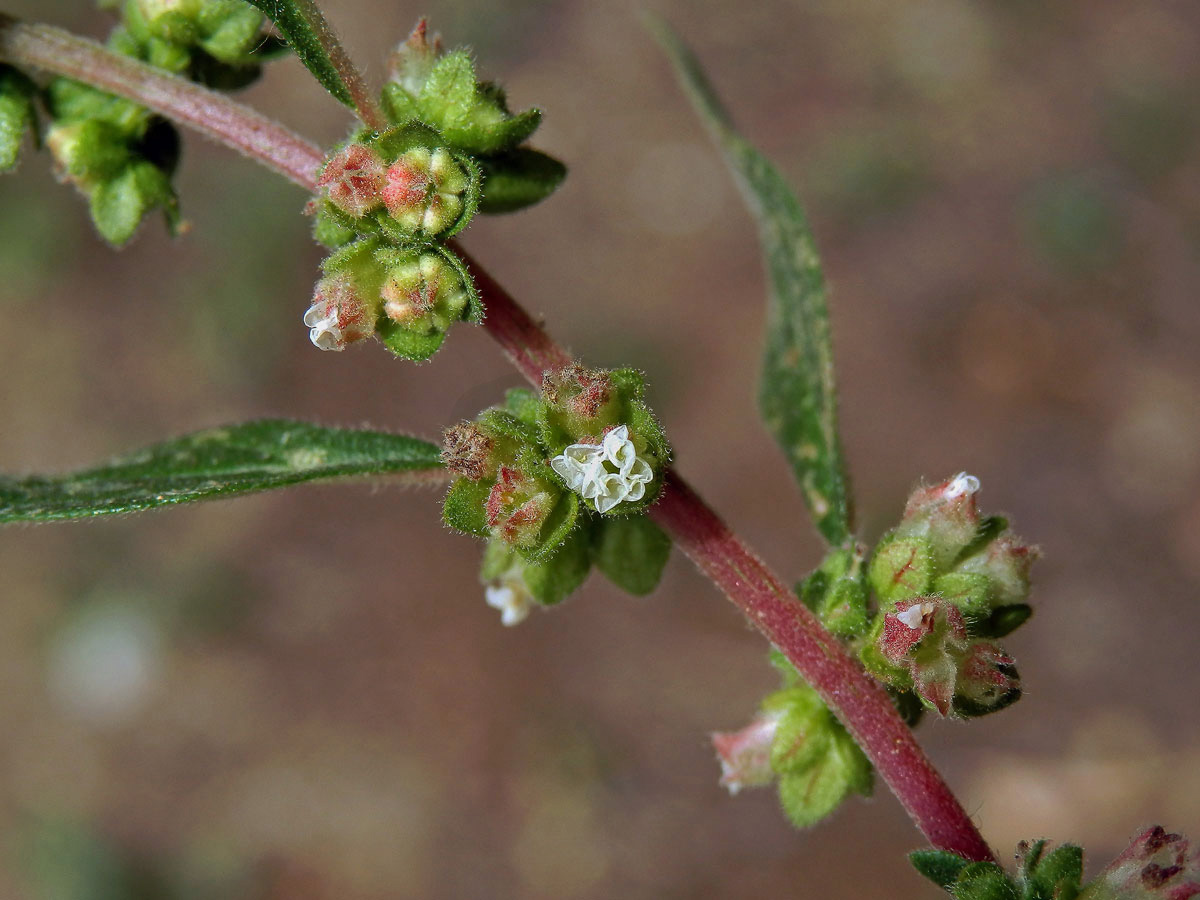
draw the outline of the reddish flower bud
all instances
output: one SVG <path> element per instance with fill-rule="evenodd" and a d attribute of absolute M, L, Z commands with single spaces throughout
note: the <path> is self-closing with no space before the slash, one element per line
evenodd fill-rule
<path fill-rule="evenodd" d="M 975 536 L 979 526 L 980 520 L 976 504 L 976 495 L 980 486 L 979 479 L 966 473 L 960 473 L 954 477 L 934 486 L 917 488 L 909 497 L 902 520 L 896 529 L 896 534 L 902 537 L 921 537 L 929 541 L 934 565 L 943 570 Z"/>
<path fill-rule="evenodd" d="M 887 661 L 908 669 L 914 692 L 945 717 L 953 711 L 962 715 L 975 716 L 1001 708 L 1016 700 L 1021 693 L 1013 659 L 995 644 L 969 639 L 963 617 L 955 606 L 936 596 L 896 602 L 896 611 L 885 615 L 883 628 L 876 645 Z"/>
<path fill-rule="evenodd" d="M 771 765 L 772 746 L 783 712 L 779 710 L 759 714 L 747 727 L 735 732 L 715 732 L 711 734 L 712 743 L 717 753 L 722 772 L 719 784 L 727 788 L 731 794 L 737 794 L 742 788 L 768 785 L 774 780 L 775 773 Z"/>
<path fill-rule="evenodd" d="M 389 61 L 388 79 L 397 83 L 414 96 L 419 96 L 431 70 L 438 57 L 442 54 L 443 48 L 440 36 L 435 35 L 431 41 L 428 36 L 426 18 L 421 18 L 406 41 L 399 45 Z"/>
<path fill-rule="evenodd" d="M 392 218 L 406 229 L 419 234 L 436 235 L 450 228 L 458 221 L 465 207 L 464 195 L 470 184 L 469 176 L 448 150 L 441 148 L 433 150 L 418 146 L 404 153 L 385 171 L 382 192 L 382 200 Z"/>
<path fill-rule="evenodd" d="M 443 461 L 449 470 L 477 482 L 496 474 L 497 464 L 494 441 L 474 422 L 463 422 L 444 431 L 444 443 L 441 456 Z"/>
<path fill-rule="evenodd" d="M 378 302 L 373 298 L 363 296 L 348 272 L 341 272 L 322 279 L 317 283 L 312 303 L 303 317 L 304 324 L 310 327 L 310 341 L 321 350 L 343 350 L 348 344 L 368 338 L 374 333 Z"/>
<path fill-rule="evenodd" d="M 537 543 L 543 526 L 557 499 L 540 480 L 529 476 L 518 469 L 501 464 L 497 472 L 497 480 L 490 492 L 486 502 L 486 520 L 494 536 L 513 546 L 532 547 Z"/>
<path fill-rule="evenodd" d="M 394 322 L 416 332 L 446 331 L 454 321 L 461 318 L 468 302 L 467 288 L 460 273 L 441 256 L 434 253 L 424 253 L 411 257 L 388 269 L 381 291 L 384 313 Z"/>
<path fill-rule="evenodd" d="M 1144 832 L 1091 883 L 1079 895 L 1079 900 L 1188 900 L 1200 896 L 1200 850 L 1190 851 L 1188 840 L 1180 835 L 1166 832 L 1161 826 L 1154 826 Z"/>
<path fill-rule="evenodd" d="M 379 207 L 384 201 L 385 170 L 384 159 L 373 149 L 361 144 L 352 143 L 343 147 L 328 160 L 317 181 L 318 188 L 324 190 L 331 204 L 354 217 L 361 217 Z"/>

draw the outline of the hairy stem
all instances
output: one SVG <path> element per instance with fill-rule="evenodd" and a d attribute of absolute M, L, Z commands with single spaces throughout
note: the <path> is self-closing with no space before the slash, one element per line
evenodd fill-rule
<path fill-rule="evenodd" d="M 320 148 L 252 109 L 198 85 L 138 61 L 110 51 L 96 43 L 48 25 L 22 23 L 0 14 L 0 60 L 73 78 L 137 102 L 265 164 L 310 191 L 315 191 L 315 179 L 325 157 Z"/>
<path fill-rule="evenodd" d="M 928 760 L 881 687 L 853 660 L 781 581 L 730 529 L 673 469 L 668 471 L 663 497 L 649 512 L 694 562 L 784 655 L 819 693 L 857 741 L 920 830 L 934 846 L 974 860 L 994 860 L 992 852 L 957 799 Z M 112 53 L 93 43 L 44 25 L 23 25 L 0 15 L 0 59 L 67 75 L 136 101 L 268 165 L 312 193 L 323 155 L 320 149 L 254 111 L 196 85 Z M 572 357 L 475 261 L 464 253 L 488 312 L 483 326 L 527 379 L 540 388 L 543 372 L 571 363 Z"/>
<path fill-rule="evenodd" d="M 359 70 L 352 61 L 318 6 L 314 0 L 292 0 L 293 4 L 308 21 L 335 69 L 348 90 L 355 109 L 364 124 L 377 131 L 383 131 L 388 124 Z"/>
<path fill-rule="evenodd" d="M 740 540 L 674 469 L 669 469 L 662 498 L 648 512 L 702 572 L 710 578 L 791 663 L 845 725 L 917 825 L 934 846 L 974 860 L 993 860 L 993 854 L 972 820 L 921 749 L 912 732 L 897 713 L 888 695 L 820 624 L 816 618 L 754 552 Z M 544 370 L 571 362 L 571 358 L 474 260 L 466 257 L 488 312 L 483 325 L 530 382 L 540 387 Z"/>

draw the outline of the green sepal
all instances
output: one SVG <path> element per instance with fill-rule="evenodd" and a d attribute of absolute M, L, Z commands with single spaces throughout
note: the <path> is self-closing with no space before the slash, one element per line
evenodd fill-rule
<path fill-rule="evenodd" d="M 506 392 L 504 406 L 506 410 L 532 429 L 533 440 L 537 440 L 537 427 L 539 411 L 543 403 L 537 393 L 527 388 L 513 388 Z"/>
<path fill-rule="evenodd" d="M 634 517 L 606 518 L 598 522 L 594 528 L 591 549 L 593 562 L 610 581 L 627 592 L 639 596 L 651 593 L 657 586 L 670 553 L 672 544 L 670 537 L 650 519 L 643 515 Z"/>
<path fill-rule="evenodd" d="M 1017 887 L 998 864 L 990 862 L 973 862 L 963 867 L 954 883 L 950 887 L 950 893 L 958 900 L 1021 900 Z"/>
<path fill-rule="evenodd" d="M 951 572 L 939 577 L 933 582 L 932 591 L 956 607 L 964 616 L 970 624 L 977 621 L 985 621 L 992 613 L 990 581 L 985 575 L 977 573 Z"/>
<path fill-rule="evenodd" d="M 103 238 L 115 246 L 123 245 L 134 235 L 143 217 L 154 208 L 162 207 L 166 216 L 169 229 L 173 232 L 177 230 L 179 223 L 177 202 L 168 177 L 158 168 L 145 161 L 135 161 L 116 177 L 102 182 L 93 189 L 90 196 L 90 212 L 93 223 Z"/>
<path fill-rule="evenodd" d="M 508 438 L 523 446 L 535 446 L 537 442 L 537 436 L 536 429 L 527 422 L 505 409 L 493 408 L 483 411 L 477 421 L 484 431 L 495 438 Z"/>
<path fill-rule="evenodd" d="M 388 350 L 398 357 L 415 362 L 426 361 L 435 354 L 445 340 L 446 332 L 435 332 L 428 334 L 419 334 L 394 323 L 385 316 L 381 316 L 376 326 L 377 333 Z"/>
<path fill-rule="evenodd" d="M 935 849 L 923 849 L 908 853 L 908 858 L 913 867 L 922 875 L 943 889 L 949 890 L 969 861 L 951 852 Z"/>
<path fill-rule="evenodd" d="M 817 568 L 794 587 L 797 596 L 806 607 L 813 613 L 817 613 L 825 597 L 830 585 L 830 577 L 823 571 Z"/>
<path fill-rule="evenodd" d="M 479 324 L 483 321 L 486 311 L 480 294 L 475 284 L 471 273 L 464 260 L 446 246 L 438 246 L 437 250 L 455 269 L 462 280 L 463 288 L 467 294 L 467 304 L 463 320 L 473 324 Z"/>
<path fill-rule="evenodd" d="M 221 62 L 233 65 L 242 65 L 252 58 L 251 54 L 262 40 L 264 15 L 241 0 L 208 0 L 202 7 L 198 19 L 199 29 L 204 36 L 198 43 L 203 51 Z"/>
<path fill-rule="evenodd" d="M 805 772 L 826 755 L 833 740 L 831 726 L 833 721 L 820 697 L 806 684 L 769 695 L 761 704 L 764 711 L 782 711 L 771 747 L 770 758 L 772 770 L 781 776 Z"/>
<path fill-rule="evenodd" d="M 780 801 L 786 815 L 795 826 L 802 828 L 814 825 L 832 813 L 851 791 L 869 796 L 872 788 L 873 778 L 871 765 L 839 723 L 825 709 L 825 715 L 830 719 L 829 739 L 823 755 L 800 770 L 790 771 L 780 777 L 778 791 Z"/>
<path fill-rule="evenodd" d="M 493 84 L 478 82 L 470 56 L 462 50 L 446 53 L 435 62 L 418 95 L 414 96 L 398 83 L 389 82 L 382 91 L 382 104 L 391 121 L 402 122 L 416 119 L 440 130 L 451 144 L 473 154 L 492 154 L 513 148 L 527 139 L 540 124 L 541 111 L 533 109 L 514 115 L 509 112 L 503 91 Z"/>
<path fill-rule="evenodd" d="M 645 401 L 646 391 L 646 383 L 644 373 L 632 367 L 621 367 L 608 370 L 608 374 L 612 382 L 620 394 L 627 402 L 640 401 Z"/>
<path fill-rule="evenodd" d="M 536 563 L 548 561 L 562 548 L 580 522 L 579 509 L 580 501 L 577 495 L 569 492 L 563 492 L 543 525 L 537 544 L 530 548 L 519 548 L 518 551 L 527 561 Z"/>
<path fill-rule="evenodd" d="M 465 478 L 458 478 L 452 484 L 446 496 L 443 506 L 443 522 L 457 531 L 482 537 L 489 537 L 490 531 L 487 523 L 486 504 L 491 488 L 491 482 L 475 482 Z"/>
<path fill-rule="evenodd" d="M 540 202 L 556 190 L 567 176 L 567 167 L 555 158 L 529 147 L 519 147 L 502 154 L 481 157 L 479 161 L 483 172 L 483 191 L 479 211 L 485 214 L 499 214 L 517 211 Z"/>
<path fill-rule="evenodd" d="M 359 234 L 357 230 L 347 224 L 346 220 L 351 219 L 323 198 L 315 202 L 315 211 L 313 215 L 313 236 L 316 241 L 334 250 L 341 248 L 354 240 Z"/>
<path fill-rule="evenodd" d="M 1002 516 L 995 515 L 984 518 L 979 524 L 975 535 L 972 539 L 957 555 L 952 565 L 956 566 L 959 563 L 977 554 L 1008 528 L 1008 520 Z"/>
<path fill-rule="evenodd" d="M 576 590 L 587 579 L 591 564 L 588 548 L 589 541 L 586 529 L 581 527 L 575 530 L 550 558 L 541 562 L 527 562 L 524 569 L 525 582 L 534 598 L 543 605 L 553 605 L 560 602 Z"/>
<path fill-rule="evenodd" d="M 1019 627 L 1033 615 L 1033 608 L 1024 602 L 997 607 L 986 621 L 974 627 L 973 631 L 981 636 L 995 638 L 1006 636 Z"/>
<path fill-rule="evenodd" d="M 867 634 L 871 624 L 868 614 L 868 595 L 865 586 L 857 579 L 843 578 L 834 582 L 829 588 L 817 612 L 822 624 L 835 636 L 843 638 L 854 638 Z"/>
<path fill-rule="evenodd" d="M 1019 861 L 1018 879 L 1023 889 L 1023 900 L 1075 900 L 1079 892 L 1083 874 L 1083 849 L 1075 845 L 1063 844 L 1046 855 L 1044 852 L 1046 841 L 1040 840 L 1029 844 L 1023 842 L 1019 847 Z"/>
<path fill-rule="evenodd" d="M 883 603 L 888 604 L 926 594 L 930 588 L 934 574 L 932 555 L 928 541 L 921 537 L 901 537 L 891 533 L 882 538 L 875 549 L 870 562 L 868 575 L 872 588 Z"/>
<path fill-rule="evenodd" d="M 21 146 L 27 134 L 31 132 L 35 123 L 35 112 L 33 101 L 37 88 L 33 81 L 15 68 L 0 63 L 0 174 L 15 169 Z"/>

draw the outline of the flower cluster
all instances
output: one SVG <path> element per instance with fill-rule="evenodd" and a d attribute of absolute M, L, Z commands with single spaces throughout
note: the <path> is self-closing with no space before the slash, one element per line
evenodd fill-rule
<path fill-rule="evenodd" d="M 670 540 L 642 513 L 661 488 L 662 470 L 668 451 L 662 431 L 644 403 L 642 378 L 629 370 L 605 372 L 574 367 L 546 373 L 543 392 L 511 391 L 504 406 L 485 411 L 476 421 L 458 424 L 446 432 L 442 459 L 458 477 L 447 494 L 443 517 L 452 527 L 488 540 L 482 575 L 489 604 L 502 610 L 505 625 L 522 621 L 533 603 L 546 607 L 559 602 L 581 584 L 594 564 L 624 590 L 637 594 L 653 591 L 669 552 Z M 595 434 L 599 439 L 580 439 Z"/>
<path fill-rule="evenodd" d="M 521 144 L 540 123 L 540 111 L 510 114 L 500 88 L 477 80 L 471 59 L 463 50 L 443 54 L 439 41 L 429 41 L 423 21 L 393 57 L 391 76 L 381 97 L 392 126 L 380 132 L 361 129 L 330 155 L 318 177 L 319 195 L 310 206 L 316 238 L 336 252 L 323 266 L 325 275 L 304 318 L 315 346 L 335 351 L 376 334 L 395 355 L 412 360 L 428 359 L 440 347 L 450 326 L 458 320 L 481 321 L 482 305 L 464 263 L 445 242 L 467 226 L 477 211 L 503 211 L 534 203 L 552 191 L 566 171 L 554 161 Z M 340 270 L 344 252 L 355 258 L 350 300 L 331 309 L 329 277 Z M 562 171 L 549 178 L 546 167 L 552 164 Z M 340 324 L 348 314 L 354 322 L 350 329 Z"/>
<path fill-rule="evenodd" d="M 793 668 L 777 653 L 771 659 L 783 675 L 784 688 L 767 697 L 751 723 L 737 732 L 716 732 L 710 736 L 721 767 L 720 784 L 736 795 L 742 788 L 777 784 L 781 806 L 796 827 L 809 827 L 829 815 L 852 791 L 869 796 L 873 786 L 873 769 L 865 756 L 813 689 L 803 683 Z"/>
<path fill-rule="evenodd" d="M 562 478 L 569 488 L 594 503 L 598 512 L 607 513 L 623 501 L 636 502 L 645 497 L 646 487 L 655 478 L 650 463 L 638 456 L 633 442 L 629 439 L 628 426 L 622 424 L 606 434 L 601 444 L 578 443 L 570 445 L 559 455 L 550 460 L 551 467 Z"/>
<path fill-rule="evenodd" d="M 55 78 L 44 93 L 49 122 L 43 141 L 53 155 L 59 177 L 88 197 L 92 220 L 104 239 L 117 246 L 132 238 L 144 216 L 154 209 L 163 209 L 172 232 L 181 228 L 177 200 L 171 181 L 179 151 L 179 136 L 171 124 L 138 104 L 67 78 Z M 128 0 L 120 5 L 122 20 L 108 40 L 109 49 L 216 88 L 237 89 L 255 81 L 260 74 L 262 61 L 283 45 L 265 35 L 263 13 L 242 0 L 189 0 L 180 3 L 163 0 Z"/>
<path fill-rule="evenodd" d="M 874 674 L 899 691 L 909 691 L 941 715 L 977 716 L 1003 708 L 1021 696 L 1014 660 L 991 639 L 1004 636 L 1028 619 L 1029 570 L 1038 552 L 1012 535 L 1002 517 L 981 518 L 975 500 L 981 483 L 973 476 L 961 473 L 943 482 L 916 490 L 909 499 L 901 523 L 880 541 L 869 564 L 869 580 L 882 606 L 860 656 Z"/>

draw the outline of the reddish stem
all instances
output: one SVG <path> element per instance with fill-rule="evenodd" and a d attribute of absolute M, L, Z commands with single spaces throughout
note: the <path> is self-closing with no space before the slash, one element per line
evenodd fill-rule
<path fill-rule="evenodd" d="M 321 149 L 260 113 L 214 92 L 146 64 L 112 52 L 95 43 L 52 26 L 20 23 L 0 14 L 0 59 L 70 77 L 135 101 L 267 165 L 308 190 L 314 192 L 316 175 L 325 158 Z"/>
<path fill-rule="evenodd" d="M 973 860 L 994 860 L 993 854 L 964 808 L 929 761 L 883 688 L 862 669 L 761 559 L 747 547 L 673 469 L 669 469 L 663 495 L 649 513 L 700 570 L 710 578 L 791 663 L 845 725 L 917 825 L 934 846 Z M 568 364 L 573 360 L 473 259 L 466 257 L 488 313 L 483 325 L 530 382 L 540 387 L 544 370 Z"/>
<path fill-rule="evenodd" d="M 993 860 L 993 854 L 969 817 L 920 748 L 881 687 L 846 653 L 772 571 L 735 535 L 674 470 L 667 471 L 664 495 L 650 513 L 702 571 L 711 578 L 820 694 L 851 733 L 917 825 L 934 846 L 974 860 Z M 49 26 L 20 24 L 0 14 L 0 59 L 68 75 L 131 99 L 261 161 L 312 193 L 323 155 L 320 149 L 252 110 L 201 87 L 110 52 L 100 46 Z M 573 360 L 480 265 L 463 252 L 488 310 L 484 326 L 527 379 L 539 387 L 544 371 L 568 364 Z"/>

